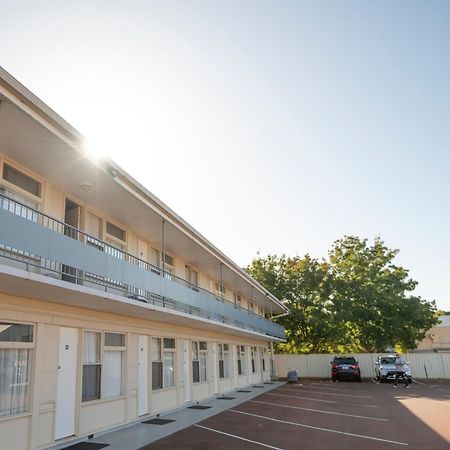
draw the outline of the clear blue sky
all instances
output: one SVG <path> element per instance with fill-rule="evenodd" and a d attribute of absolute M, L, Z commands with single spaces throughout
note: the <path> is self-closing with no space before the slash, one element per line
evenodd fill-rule
<path fill-rule="evenodd" d="M 107 153 L 240 265 L 247 265 L 257 252 L 324 257 L 334 240 L 348 233 L 370 238 L 380 235 L 389 246 L 401 249 L 398 260 L 420 284 L 417 293 L 450 311 L 450 1 L 442 1 L 142 1 L 0 1 L 0 64 L 90 139 L 91 147 Z"/>

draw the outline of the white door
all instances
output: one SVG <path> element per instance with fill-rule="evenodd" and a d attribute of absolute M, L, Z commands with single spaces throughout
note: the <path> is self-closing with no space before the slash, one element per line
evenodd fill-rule
<path fill-rule="evenodd" d="M 216 343 L 212 343 L 211 362 L 211 370 L 213 377 L 213 394 L 218 394 L 219 389 L 218 386 L 218 356 L 217 351 L 218 347 Z"/>
<path fill-rule="evenodd" d="M 143 415 L 148 413 L 148 340 L 147 336 L 139 335 L 138 340 L 138 415 Z"/>
<path fill-rule="evenodd" d="M 264 382 L 264 376 L 263 365 L 264 353 L 262 348 L 258 348 L 257 352 L 258 350 L 260 365 L 259 363 L 261 377 L 261 381 Z"/>
<path fill-rule="evenodd" d="M 147 262 L 147 243 L 138 239 L 138 258 L 146 262 Z"/>
<path fill-rule="evenodd" d="M 57 389 L 55 424 L 55 440 L 74 435 L 75 431 L 76 386 L 78 330 L 73 328 L 60 327 L 60 334 L 58 364 Z"/>
<path fill-rule="evenodd" d="M 184 402 L 191 402 L 191 391 L 190 362 L 189 341 L 184 339 L 183 344 L 183 363 L 184 397 Z"/>
<path fill-rule="evenodd" d="M 234 387 L 238 387 L 238 373 L 237 354 L 237 346 L 233 344 L 231 348 L 232 367 L 233 373 L 233 377 Z"/>

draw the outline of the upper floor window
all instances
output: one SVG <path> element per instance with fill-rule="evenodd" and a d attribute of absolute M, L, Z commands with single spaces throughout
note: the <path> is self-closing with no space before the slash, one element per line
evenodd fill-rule
<path fill-rule="evenodd" d="M 34 334 L 33 325 L 1 322 L 0 323 L 0 417 L 28 412 L 30 409 L 30 392 L 32 360 L 34 344 Z"/>
<path fill-rule="evenodd" d="M 174 267 L 174 260 L 173 256 L 170 255 L 166 253 L 164 253 L 164 262 L 166 267 L 169 266 L 172 268 Z"/>
<path fill-rule="evenodd" d="M 126 231 L 116 225 L 111 223 L 112 222 L 107 221 L 106 226 L 106 233 L 111 236 L 123 242 L 126 242 Z"/>
<path fill-rule="evenodd" d="M 40 198 L 42 189 L 41 183 L 29 176 L 15 168 L 4 162 L 3 169 L 3 179 L 10 183 L 31 194 L 36 197 Z"/>
<path fill-rule="evenodd" d="M 241 305 L 241 296 L 237 294 L 234 294 L 234 301 L 236 306 L 240 307 Z"/>
<path fill-rule="evenodd" d="M 215 285 L 215 290 L 218 295 L 223 296 L 225 295 L 226 291 L 225 286 L 216 282 Z"/>
<path fill-rule="evenodd" d="M 195 286 L 198 286 L 198 272 L 191 267 L 189 266 L 185 266 L 185 271 L 186 281 Z"/>
<path fill-rule="evenodd" d="M 36 210 L 38 209 L 38 204 L 30 201 L 22 196 L 16 194 L 8 190 L 0 188 L 0 194 L 2 194 L 6 197 L 0 197 L 0 207 L 3 209 L 34 222 L 38 222 L 38 214 Z"/>

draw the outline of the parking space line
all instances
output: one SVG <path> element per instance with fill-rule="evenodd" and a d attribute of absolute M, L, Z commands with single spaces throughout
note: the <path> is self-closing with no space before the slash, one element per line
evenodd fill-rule
<path fill-rule="evenodd" d="M 194 426 L 203 429 L 220 434 L 237 439 L 262 446 L 268 448 L 275 450 L 283 450 L 282 448 L 276 447 L 256 441 L 252 440 L 239 436 L 224 432 L 197 424 L 194 424 Z"/>
<path fill-rule="evenodd" d="M 426 386 L 426 383 L 420 382 L 416 380 L 413 379 L 412 381 L 418 384 Z"/>
<path fill-rule="evenodd" d="M 256 403 L 264 404 L 282 407 L 287 408 L 296 409 L 314 412 L 333 415 L 343 416 L 363 419 L 381 421 L 388 421 L 388 419 L 382 418 L 378 418 L 366 416 L 348 414 L 329 411 L 315 409 L 295 406 L 259 401 L 253 400 L 249 400 L 249 402 Z"/>
<path fill-rule="evenodd" d="M 380 382 L 375 380 L 376 379 L 370 378 L 370 380 L 374 383 L 378 385 L 379 383 L 380 385 Z"/>
<path fill-rule="evenodd" d="M 338 434 L 371 440 L 399 445 L 408 446 L 408 443 L 379 438 L 371 436 L 357 434 L 319 427 L 293 422 L 286 421 L 265 416 L 249 413 L 232 409 L 227 411 L 236 413 L 243 414 L 280 423 L 311 429 Z"/>
<path fill-rule="evenodd" d="M 336 401 L 319 399 L 302 396 L 294 395 L 277 394 L 272 392 L 265 392 L 267 393 L 263 393 L 263 395 L 268 395 L 284 397 L 291 398 L 296 398 L 310 400 L 318 402 L 333 404 L 337 404 L 345 406 L 354 406 L 363 407 L 374 408 L 378 408 L 378 405 L 371 405 L 361 404 L 347 403 L 343 404 L 340 402 Z"/>
<path fill-rule="evenodd" d="M 349 394 L 333 393 L 326 392 L 314 391 L 308 390 L 308 392 L 312 393 L 316 393 L 326 395 L 341 396 L 348 397 L 352 397 L 366 399 L 371 399 L 371 397 L 365 396 L 353 395 Z M 274 390 L 278 391 L 282 390 L 283 391 L 288 391 L 292 392 L 292 389 L 277 388 Z"/>

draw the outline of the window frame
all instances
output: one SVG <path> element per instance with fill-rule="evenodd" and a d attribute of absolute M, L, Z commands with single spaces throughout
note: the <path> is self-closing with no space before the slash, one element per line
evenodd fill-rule
<path fill-rule="evenodd" d="M 0 323 L 4 324 L 19 325 L 26 325 L 32 327 L 32 342 L 0 341 L 0 350 L 28 350 L 28 357 L 30 361 L 30 365 L 28 369 L 27 380 L 28 389 L 26 397 L 26 404 L 24 410 L 20 412 L 0 415 L 0 421 L 15 417 L 18 417 L 24 415 L 31 415 L 34 380 L 35 364 L 36 332 L 37 328 L 36 324 L 32 322 L 1 319 Z"/>
<path fill-rule="evenodd" d="M 108 243 L 109 238 L 110 244 L 114 246 L 114 243 L 118 244 L 118 246 L 122 246 L 121 250 L 125 252 L 127 251 L 128 235 L 128 228 L 120 224 L 115 221 L 108 218 L 103 218 L 99 216 L 99 218 L 104 220 L 104 227 L 102 230 L 104 233 L 105 242 Z M 124 232 L 125 239 L 123 240 L 107 232 L 108 227 L 108 223 L 118 228 Z"/>
<path fill-rule="evenodd" d="M 251 365 L 252 373 L 256 373 L 257 372 L 257 368 L 256 363 L 258 351 L 257 353 L 257 347 L 255 346 L 251 346 L 250 349 L 251 361 Z"/>
<path fill-rule="evenodd" d="M 151 342 L 152 347 L 151 352 L 152 373 L 153 375 L 153 363 L 156 362 L 161 363 L 161 387 L 154 387 L 153 384 L 154 381 L 152 376 L 152 391 L 159 391 L 176 388 L 176 367 L 177 345 L 177 339 L 173 337 L 161 336 L 151 336 L 152 339 Z M 169 386 L 165 386 L 164 368 L 165 370 L 164 355 L 167 351 L 173 354 L 173 385 Z M 154 340 L 160 340 L 159 351 L 159 360 L 154 362 L 153 357 L 153 350 Z M 168 341 L 169 339 L 174 341 L 174 347 L 166 347 L 164 342 L 167 338 Z"/>
<path fill-rule="evenodd" d="M 126 332 L 109 330 L 87 329 L 82 329 L 82 344 L 81 367 L 81 403 L 86 404 L 90 402 L 95 402 L 111 400 L 122 398 L 126 395 L 125 391 L 126 381 L 125 379 L 126 375 L 126 364 L 128 341 Z M 121 383 L 120 394 L 112 397 L 107 397 L 103 396 L 105 375 L 104 370 L 104 352 L 121 352 Z M 100 387 L 99 398 L 83 400 L 83 368 L 88 365 L 93 365 L 100 366 Z M 84 352 L 85 332 L 100 333 L 99 356 L 100 361 L 97 363 L 84 363 Z M 106 345 L 106 333 L 124 335 L 124 345 L 120 346 Z"/>
<path fill-rule="evenodd" d="M 0 158 L 0 186 L 8 190 L 12 190 L 16 195 L 21 196 L 30 201 L 38 204 L 38 206 L 42 205 L 45 194 L 45 184 L 44 179 L 38 176 L 32 172 L 25 168 L 20 167 L 19 165 L 12 161 L 8 159 L 4 158 Z M 13 169 L 32 179 L 40 185 L 40 196 L 36 196 L 32 193 L 9 181 L 4 178 L 4 168 L 5 164 L 9 166 Z"/>
<path fill-rule="evenodd" d="M 192 377 L 193 383 L 204 383 L 208 381 L 208 341 L 192 341 Z M 205 359 L 204 374 L 204 378 L 202 375 L 200 363 L 202 354 Z M 198 366 L 198 380 L 196 380 L 195 373 L 195 362 Z M 206 348 L 202 349 L 200 344 L 205 344 Z M 194 348 L 197 347 L 197 350 Z M 197 353 L 197 355 L 194 354 Z"/>
<path fill-rule="evenodd" d="M 246 356 L 247 358 L 246 346 L 242 345 L 237 345 L 237 353 L 236 351 L 237 357 L 237 362 L 238 376 L 241 376 L 246 375 L 247 371 L 246 370 Z"/>
<path fill-rule="evenodd" d="M 230 377 L 230 344 L 223 343 L 219 343 L 218 345 L 219 379 L 225 379 Z M 222 366 L 221 364 L 222 361 Z"/>

